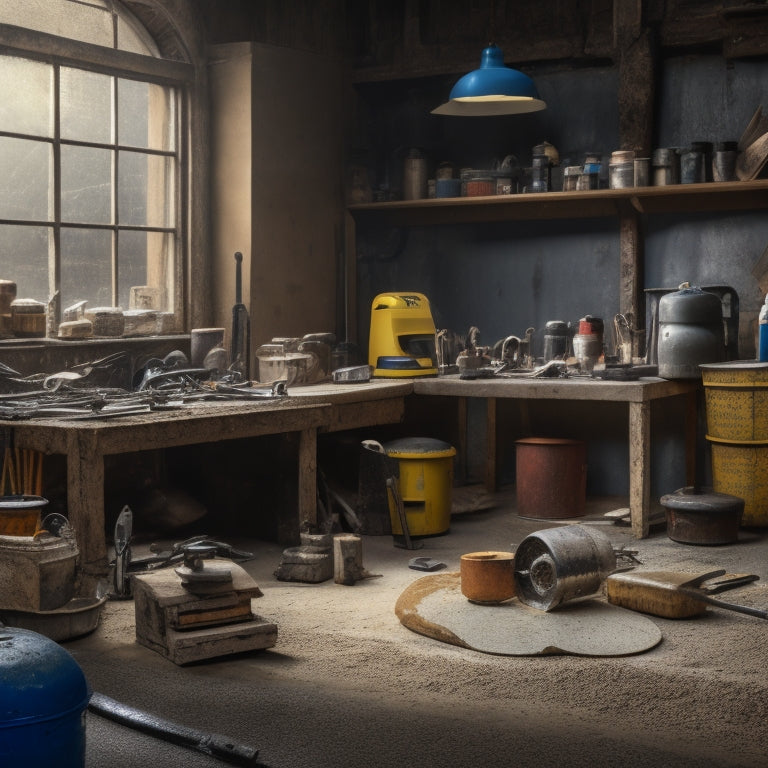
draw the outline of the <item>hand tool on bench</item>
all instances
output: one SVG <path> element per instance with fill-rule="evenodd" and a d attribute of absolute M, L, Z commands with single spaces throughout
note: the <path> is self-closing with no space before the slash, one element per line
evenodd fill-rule
<path fill-rule="evenodd" d="M 606 594 L 609 602 L 622 607 L 666 618 L 685 618 L 703 614 L 710 605 L 768 620 L 768 610 L 724 602 L 710 596 L 727 589 L 756 580 L 757 576 L 740 576 L 722 581 L 709 587 L 703 586 L 706 581 L 725 575 L 725 570 L 718 570 L 693 577 L 688 573 L 661 571 L 628 571 L 611 574 L 606 581 Z"/>
<path fill-rule="evenodd" d="M 234 256 L 236 264 L 235 297 L 235 303 L 232 310 L 231 368 L 241 373 L 246 380 L 250 380 L 250 322 L 247 309 L 242 300 L 242 266 L 243 254 L 237 251 Z"/>

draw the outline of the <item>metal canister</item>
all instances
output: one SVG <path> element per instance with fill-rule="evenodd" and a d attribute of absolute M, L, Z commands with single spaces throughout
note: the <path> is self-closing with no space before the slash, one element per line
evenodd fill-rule
<path fill-rule="evenodd" d="M 546 323 L 544 331 L 544 349 L 543 356 L 545 362 L 556 359 L 564 359 L 568 351 L 568 344 L 569 336 L 567 323 L 560 320 L 553 320 Z"/>
<path fill-rule="evenodd" d="M 700 149 L 692 145 L 692 147 L 681 155 L 680 160 L 680 184 L 689 184 L 702 183 L 706 181 L 705 160 L 705 155 Z"/>
<path fill-rule="evenodd" d="M 738 145 L 736 141 L 726 141 L 718 143 L 715 147 L 712 162 L 712 167 L 713 181 L 718 182 L 737 181 L 736 168 L 738 153 Z"/>
<path fill-rule="evenodd" d="M 549 156 L 545 154 L 537 154 L 532 157 L 531 177 L 532 181 L 530 189 L 531 192 L 545 192 L 549 191 L 550 185 L 550 169 L 551 165 Z"/>
<path fill-rule="evenodd" d="M 701 379 L 700 364 L 723 362 L 726 356 L 721 300 L 717 295 L 683 284 L 680 290 L 661 296 L 658 309 L 659 333 L 657 353 L 659 376 L 670 379 Z"/>
<path fill-rule="evenodd" d="M 426 160 L 418 149 L 411 149 L 404 161 L 403 178 L 403 199 L 408 200 L 423 199 L 427 198 L 427 165 Z"/>
<path fill-rule="evenodd" d="M 679 181 L 679 156 L 674 148 L 659 148 L 654 151 L 651 158 L 652 172 L 652 182 L 654 186 L 663 186 L 677 184 Z"/>
<path fill-rule="evenodd" d="M 539 531 L 529 535 L 520 544 L 515 553 L 515 571 L 516 593 L 521 602 L 538 609 L 548 611 L 569 600 L 592 595 L 599 591 L 603 582 L 616 567 L 616 557 L 610 540 L 600 531 L 580 525 L 570 525 Z"/>
<path fill-rule="evenodd" d="M 609 188 L 616 189 L 630 188 L 634 186 L 634 161 L 609 163 Z"/>

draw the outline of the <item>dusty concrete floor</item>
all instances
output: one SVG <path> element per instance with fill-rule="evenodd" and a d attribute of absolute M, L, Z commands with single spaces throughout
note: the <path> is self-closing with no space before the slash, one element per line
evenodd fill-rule
<path fill-rule="evenodd" d="M 700 618 L 677 621 L 655 618 L 664 638 L 656 648 L 640 655 L 617 658 L 494 656 L 441 643 L 405 629 L 394 614 L 394 603 L 404 588 L 424 574 L 406 567 L 413 554 L 432 556 L 457 571 L 461 554 L 481 550 L 508 550 L 548 522 L 519 519 L 507 493 L 493 509 L 453 516 L 449 534 L 428 538 L 418 554 L 393 547 L 391 536 L 363 537 L 363 562 L 369 572 L 382 575 L 347 587 L 330 582 L 312 585 L 276 581 L 273 575 L 282 551 L 279 546 L 240 539 L 229 531 L 208 531 L 230 543 L 249 547 L 256 557 L 245 565 L 265 592 L 253 609 L 278 625 L 278 642 L 272 649 L 178 667 L 135 641 L 132 601 L 109 601 L 96 632 L 65 644 L 82 667 L 93 690 L 196 729 L 223 734 L 260 750 L 259 760 L 273 768 L 500 766 L 697 766 L 768 766 L 768 636 L 764 620 L 713 608 Z M 715 548 L 672 543 L 663 528 L 644 541 L 633 540 L 628 528 L 604 523 L 594 506 L 580 524 L 599 525 L 616 545 L 638 550 L 644 568 L 705 572 L 718 568 L 759 574 L 761 581 L 724 594 L 731 601 L 768 608 L 768 531 L 742 530 L 739 543 Z M 161 765 L 165 768 L 223 765 L 210 757 L 148 737 L 89 714 L 87 720 L 87 768 Z"/>

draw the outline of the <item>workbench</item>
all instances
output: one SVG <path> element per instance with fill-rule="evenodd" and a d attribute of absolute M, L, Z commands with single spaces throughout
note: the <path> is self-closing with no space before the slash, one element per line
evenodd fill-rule
<path fill-rule="evenodd" d="M 459 408 L 460 439 L 466 440 L 466 398 L 482 398 L 486 400 L 486 432 L 485 485 L 490 492 L 496 491 L 498 466 L 497 455 L 498 432 L 497 399 L 579 401 L 589 401 L 596 404 L 622 402 L 628 405 L 629 465 L 629 508 L 633 534 L 638 538 L 645 538 L 649 533 L 650 495 L 651 405 L 653 401 L 678 396 L 685 397 L 685 427 L 686 485 L 694 483 L 698 382 L 689 380 L 670 380 L 654 377 L 642 378 L 635 381 L 612 381 L 589 377 L 551 378 L 533 378 L 513 375 L 509 377 L 482 378 L 473 380 L 462 379 L 457 375 L 414 379 L 414 394 L 456 397 Z M 466 456 L 467 445 L 458 445 L 459 456 Z"/>
<path fill-rule="evenodd" d="M 497 432 L 496 404 L 498 399 L 591 401 L 595 403 L 622 402 L 629 404 L 629 505 L 633 532 L 639 539 L 648 535 L 650 507 L 650 408 L 653 401 L 676 396 L 685 396 L 687 483 L 693 483 L 696 430 L 696 394 L 699 383 L 650 378 L 632 382 L 616 382 L 577 377 L 561 379 L 503 378 L 464 380 L 456 376 L 391 380 L 352 384 L 324 384 L 290 389 L 287 397 L 276 400 L 203 401 L 176 409 L 99 419 L 36 419 L 0 422 L 0 427 L 13 427 L 16 446 L 67 457 L 67 495 L 68 517 L 77 537 L 83 575 L 95 577 L 104 576 L 107 562 L 104 499 L 104 458 L 110 455 L 288 433 L 297 433 L 296 482 L 298 490 L 298 521 L 316 523 L 317 434 L 401 422 L 405 411 L 405 398 L 412 394 L 456 397 L 463 434 L 457 447 L 460 457 L 466 456 L 466 400 L 473 397 L 486 399 L 486 485 L 490 491 L 497 488 Z"/>
<path fill-rule="evenodd" d="M 0 420 L 0 427 L 12 427 L 16 447 L 40 451 L 45 454 L 64 454 L 67 460 L 67 498 L 68 518 L 77 538 L 82 574 L 96 579 L 105 574 L 107 562 L 104 498 L 104 456 L 286 433 L 298 433 L 298 455 L 296 459 L 296 482 L 298 490 L 298 519 L 310 523 L 316 522 L 316 452 L 318 432 L 329 432 L 398 422 L 403 418 L 405 397 L 413 391 L 410 381 L 344 385 L 327 384 L 291 389 L 287 397 L 274 400 L 199 401 L 176 409 L 97 419 L 59 419 Z"/>

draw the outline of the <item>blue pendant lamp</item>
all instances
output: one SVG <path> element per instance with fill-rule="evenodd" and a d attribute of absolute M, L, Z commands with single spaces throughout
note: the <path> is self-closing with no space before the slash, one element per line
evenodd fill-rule
<path fill-rule="evenodd" d="M 536 87 L 531 78 L 519 71 L 504 65 L 502 51 L 496 44 L 491 44 L 482 51 L 480 68 L 471 72 L 459 79 L 450 92 L 449 101 L 432 110 L 432 114 L 460 116 L 487 116 L 528 113 L 546 109 L 546 104 L 540 98 Z"/>

